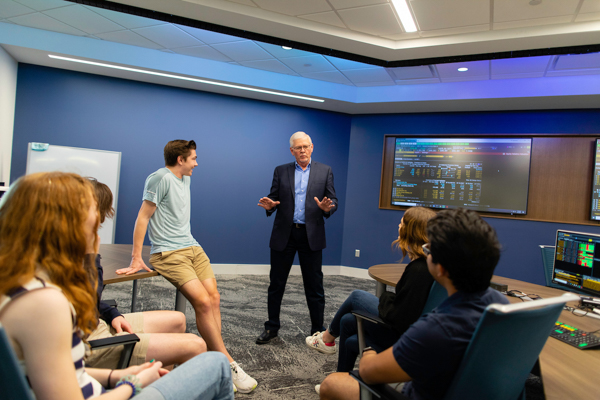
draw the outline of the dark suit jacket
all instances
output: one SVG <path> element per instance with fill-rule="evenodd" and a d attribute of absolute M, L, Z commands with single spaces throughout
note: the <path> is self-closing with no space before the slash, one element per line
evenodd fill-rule
<path fill-rule="evenodd" d="M 310 172 L 307 190 L 305 210 L 305 220 L 308 239 L 311 250 L 316 251 L 324 249 L 326 245 L 324 219 L 332 215 L 338 209 L 338 203 L 335 192 L 332 172 L 330 167 L 315 161 L 311 161 Z M 270 248 L 276 251 L 283 251 L 288 243 L 292 227 L 295 204 L 295 162 L 282 165 L 275 168 L 271 190 L 268 197 L 275 201 L 280 201 L 279 205 L 271 211 L 267 211 L 267 217 L 277 210 L 270 242 Z M 321 200 L 325 197 L 330 198 L 335 205 L 329 213 L 322 212 L 314 200 L 314 196 Z"/>

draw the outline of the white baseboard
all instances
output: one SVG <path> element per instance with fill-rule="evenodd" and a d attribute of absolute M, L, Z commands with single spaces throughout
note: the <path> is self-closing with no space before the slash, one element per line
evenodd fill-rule
<path fill-rule="evenodd" d="M 270 271 L 270 265 L 266 264 L 212 264 L 212 267 L 215 274 L 227 274 L 250 275 L 268 275 Z M 322 270 L 324 275 L 337 275 L 348 276 L 365 279 L 371 279 L 368 275 L 367 269 L 341 266 L 327 265 L 323 265 Z M 293 265 L 291 270 L 290 275 L 301 275 L 300 265 Z"/>

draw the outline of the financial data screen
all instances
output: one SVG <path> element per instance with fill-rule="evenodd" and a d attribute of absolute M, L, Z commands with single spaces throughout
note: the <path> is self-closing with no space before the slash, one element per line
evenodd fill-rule
<path fill-rule="evenodd" d="M 591 234 L 564 231 L 558 230 L 557 234 L 556 249 L 553 274 L 553 282 L 571 288 L 592 294 L 596 297 L 600 297 L 600 236 Z"/>
<path fill-rule="evenodd" d="M 455 208 L 462 207 L 478 211 L 517 214 L 526 214 L 527 204 L 532 138 L 395 138 L 395 146 L 391 204 L 402 206 L 423 206 L 433 208 Z"/>
<path fill-rule="evenodd" d="M 593 176 L 592 196 L 591 217 L 592 220 L 600 220 L 600 139 L 596 139 L 595 148 L 595 164 Z"/>

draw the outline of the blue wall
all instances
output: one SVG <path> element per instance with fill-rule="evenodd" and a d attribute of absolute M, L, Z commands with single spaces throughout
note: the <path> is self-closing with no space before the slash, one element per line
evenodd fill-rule
<path fill-rule="evenodd" d="M 25 172 L 27 142 L 31 141 L 123 152 L 116 236 L 116 243 L 131 243 L 133 226 L 140 205 L 144 180 L 148 174 L 163 166 L 162 149 L 167 141 L 179 138 L 197 140 L 199 163 L 192 179 L 192 231 L 215 263 L 265 264 L 269 262 L 268 244 L 272 223 L 256 205 L 259 198 L 268 193 L 274 166 L 294 160 L 289 153 L 288 138 L 294 131 L 303 130 L 311 135 L 315 144 L 314 159 L 332 165 L 340 208 L 326 223 L 328 244 L 323 264 L 367 268 L 371 265 L 398 261 L 400 255 L 392 251 L 390 245 L 397 235 L 397 227 L 403 212 L 378 209 L 383 141 L 384 134 L 440 134 L 453 133 L 476 134 L 536 133 L 579 134 L 600 132 L 600 110 L 456 113 L 353 116 L 99 76 L 24 64 L 19 64 L 11 182 Z M 553 244 L 556 229 L 560 228 L 599 233 L 599 227 L 486 218 L 496 228 L 504 248 L 497 274 L 542 284 L 544 280 L 538 244 Z M 354 257 L 354 249 L 361 249 L 360 259 Z"/>
<path fill-rule="evenodd" d="M 299 130 L 307 131 L 315 143 L 314 159 L 332 166 L 340 208 L 326 223 L 328 244 L 324 256 L 324 265 L 340 265 L 351 118 L 346 115 L 157 85 L 24 64 L 20 64 L 18 75 L 11 182 L 25 173 L 28 142 L 43 142 L 52 144 L 122 152 L 121 173 L 115 243 L 131 243 L 134 223 L 140 206 L 145 177 L 164 165 L 162 150 L 167 141 L 175 139 L 192 139 L 196 141 L 199 166 L 194 171 L 192 179 L 192 232 L 214 263 L 269 264 L 269 238 L 273 222 L 257 204 L 259 199 L 268 194 L 275 166 L 295 160 L 289 150 L 289 136 Z"/>
<path fill-rule="evenodd" d="M 401 211 L 383 210 L 378 209 L 384 134 L 485 134 L 530 133 L 583 134 L 600 133 L 600 110 L 570 111 L 491 112 L 383 115 L 353 116 L 351 129 L 346 212 L 344 223 L 344 239 L 341 264 L 350 266 L 366 268 L 374 264 L 396 262 L 402 255 L 391 251 L 390 244 L 397 236 L 398 225 L 403 214 Z M 485 218 L 497 231 L 504 250 L 496 274 L 544 285 L 544 277 L 538 244 L 554 244 L 556 230 L 560 228 L 588 232 L 600 233 L 600 227 L 512 220 L 496 218 Z M 360 259 L 354 257 L 354 249 L 361 249 Z"/>

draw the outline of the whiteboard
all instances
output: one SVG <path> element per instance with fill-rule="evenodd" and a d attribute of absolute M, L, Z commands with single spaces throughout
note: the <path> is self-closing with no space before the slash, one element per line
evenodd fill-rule
<path fill-rule="evenodd" d="M 121 156 L 121 152 L 117 152 L 34 143 L 28 143 L 26 174 L 41 172 L 59 171 L 76 173 L 85 177 L 92 177 L 105 184 L 110 188 L 113 194 L 113 206 L 115 210 L 115 215 L 113 219 L 106 219 L 103 225 L 98 232 L 102 244 L 113 244 L 116 224 Z M 33 148 L 44 149 L 39 151 Z"/>

